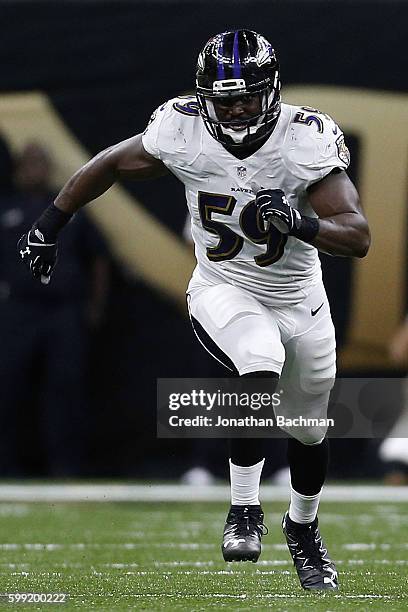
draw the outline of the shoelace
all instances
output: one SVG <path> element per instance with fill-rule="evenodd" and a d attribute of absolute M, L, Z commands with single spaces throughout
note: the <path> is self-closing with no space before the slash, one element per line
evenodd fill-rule
<path fill-rule="evenodd" d="M 311 564 L 320 568 L 321 569 L 331 561 L 324 556 L 327 554 L 327 550 L 323 548 L 321 537 L 317 529 L 312 529 L 310 528 L 306 530 L 296 530 L 296 536 L 297 542 L 306 558 Z"/>
<path fill-rule="evenodd" d="M 251 507 L 243 507 L 242 511 L 235 511 L 229 516 L 228 523 L 235 525 L 235 534 L 241 536 L 248 536 L 250 531 L 255 528 L 259 535 L 268 535 L 268 528 L 264 524 L 259 522 L 260 518 L 260 512 L 251 510 Z"/>

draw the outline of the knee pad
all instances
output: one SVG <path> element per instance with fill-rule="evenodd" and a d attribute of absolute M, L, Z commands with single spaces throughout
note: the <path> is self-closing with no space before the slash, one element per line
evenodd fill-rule
<path fill-rule="evenodd" d="M 318 445 L 322 442 L 325 437 L 327 431 L 327 427 L 318 427 L 300 427 L 291 429 L 290 432 L 287 430 L 290 435 L 301 443 L 306 446 L 313 446 Z"/>
<path fill-rule="evenodd" d="M 335 339 L 319 338 L 314 340 L 313 348 L 314 352 L 313 357 L 305 363 L 302 369 L 302 373 L 300 377 L 300 388 L 306 393 L 314 395 L 319 395 L 330 391 L 334 384 L 336 373 L 336 362 Z"/>
<path fill-rule="evenodd" d="M 315 445 L 320 443 L 325 436 L 327 431 L 327 409 L 329 394 L 327 393 L 317 396 L 300 392 L 289 389 L 285 389 L 282 396 L 282 400 L 279 406 L 275 408 L 275 414 L 277 418 L 282 417 L 290 420 L 288 424 L 280 425 L 277 420 L 278 427 L 303 444 L 308 445 Z"/>

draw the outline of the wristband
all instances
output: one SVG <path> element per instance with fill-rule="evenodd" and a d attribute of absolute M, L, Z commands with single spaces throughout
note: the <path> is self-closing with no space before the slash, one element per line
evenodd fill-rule
<path fill-rule="evenodd" d="M 290 234 L 291 235 L 305 242 L 310 243 L 316 236 L 319 230 L 319 218 L 304 216 L 302 214 L 300 222 L 298 227 L 294 227 Z"/>
<path fill-rule="evenodd" d="M 52 203 L 42 214 L 34 224 L 48 240 L 55 240 L 59 231 L 68 223 L 72 216 L 72 215 L 61 210 Z"/>

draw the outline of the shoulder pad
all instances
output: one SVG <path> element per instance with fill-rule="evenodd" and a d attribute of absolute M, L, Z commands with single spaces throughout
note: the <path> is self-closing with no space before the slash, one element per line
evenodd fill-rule
<path fill-rule="evenodd" d="M 291 106 L 292 111 L 285 149 L 287 161 L 291 171 L 294 175 L 306 181 L 310 184 L 322 178 L 336 167 L 343 169 L 348 167 L 350 159 L 349 153 L 341 130 L 330 116 L 316 109 L 306 106 L 301 107 Z"/>
<path fill-rule="evenodd" d="M 196 121 L 192 121 L 190 117 L 199 117 L 200 115 L 195 97 L 191 96 L 184 97 L 176 97 L 169 100 L 158 108 L 155 112 L 144 133 L 142 139 L 143 145 L 147 152 L 157 158 L 169 164 L 179 160 L 184 155 L 191 156 L 191 149 L 192 145 L 197 139 L 197 130 L 201 129 L 201 125 Z"/>
<path fill-rule="evenodd" d="M 199 106 L 197 100 L 195 96 L 181 96 L 173 100 L 173 108 L 181 114 L 193 117 L 195 116 L 199 116 L 200 112 L 199 111 Z"/>

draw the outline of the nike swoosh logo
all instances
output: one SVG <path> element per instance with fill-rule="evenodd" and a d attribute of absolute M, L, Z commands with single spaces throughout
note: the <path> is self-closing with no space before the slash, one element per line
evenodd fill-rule
<path fill-rule="evenodd" d="M 311 311 L 311 316 L 314 317 L 319 311 L 323 306 L 324 304 L 323 302 L 318 308 L 314 310 L 312 308 Z"/>

